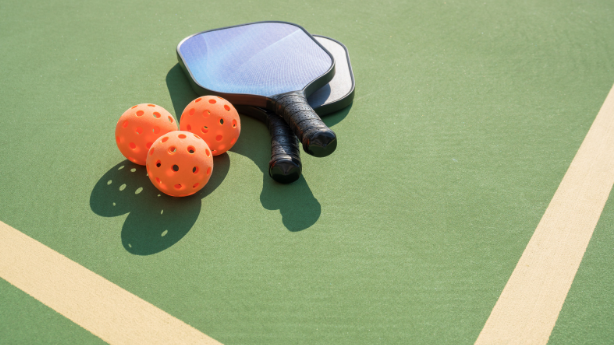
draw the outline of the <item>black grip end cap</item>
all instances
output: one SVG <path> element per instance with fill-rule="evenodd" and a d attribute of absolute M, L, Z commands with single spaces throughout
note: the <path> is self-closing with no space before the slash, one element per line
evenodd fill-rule
<path fill-rule="evenodd" d="M 283 184 L 288 184 L 298 180 L 302 172 L 302 167 L 300 161 L 294 160 L 296 159 L 287 158 L 285 159 L 279 159 L 275 161 L 271 161 L 269 167 L 269 175 L 276 181 Z"/>
<path fill-rule="evenodd" d="M 331 130 L 327 128 L 318 128 L 317 130 L 311 131 L 308 133 L 306 133 L 303 144 L 303 149 L 308 153 L 316 157 L 324 157 L 329 155 L 333 153 L 337 146 L 337 141 L 335 133 Z"/>

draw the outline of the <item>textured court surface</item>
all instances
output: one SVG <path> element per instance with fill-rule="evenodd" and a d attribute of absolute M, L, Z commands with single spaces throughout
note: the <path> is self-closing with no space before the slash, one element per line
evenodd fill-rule
<path fill-rule="evenodd" d="M 614 82 L 614 3 L 607 1 L 450 1 L 376 2 L 350 1 L 340 5 L 302 1 L 174 2 L 68 1 L 60 3 L 0 1 L 0 134 L 0 220 L 223 344 L 474 344 Z M 326 158 L 313 158 L 303 153 L 304 177 L 290 186 L 276 184 L 267 175 L 270 144 L 265 126 L 243 116 L 241 138 L 228 154 L 216 158 L 212 181 L 196 197 L 178 200 L 158 195 L 141 168 L 125 160 L 115 146 L 113 134 L 117 119 L 132 104 L 156 102 L 177 117 L 194 96 L 176 62 L 175 45 L 184 38 L 199 31 L 260 20 L 283 20 L 298 23 L 312 33 L 333 37 L 348 46 L 356 79 L 354 106 L 324 119 L 340 138 L 336 153 Z M 614 336 L 614 255 L 614 209 L 610 199 L 604 209 L 551 336 L 549 344 L 607 344 Z M 0 339 L 9 343 L 102 343 L 101 339 L 0 278 Z"/>

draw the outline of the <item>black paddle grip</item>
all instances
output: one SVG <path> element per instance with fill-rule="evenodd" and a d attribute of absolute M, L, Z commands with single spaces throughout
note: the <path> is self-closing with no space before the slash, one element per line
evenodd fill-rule
<path fill-rule="evenodd" d="M 302 172 L 302 164 L 300 158 L 300 151 L 298 141 L 296 137 L 290 128 L 282 118 L 273 114 L 268 114 L 267 123 L 271 137 L 271 159 L 269 163 L 269 174 L 275 181 L 286 184 L 296 181 L 300 176 Z"/>
<path fill-rule="evenodd" d="M 273 97 L 276 103 L 275 112 L 285 120 L 302 143 L 304 151 L 316 157 L 324 157 L 329 155 L 336 149 L 337 143 L 336 136 L 334 132 L 324 124 L 320 118 L 308 103 L 306 98 L 302 92 L 298 91 L 281 94 Z"/>

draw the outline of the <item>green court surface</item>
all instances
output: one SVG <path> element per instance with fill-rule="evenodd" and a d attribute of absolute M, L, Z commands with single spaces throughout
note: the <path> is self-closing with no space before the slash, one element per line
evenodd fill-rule
<path fill-rule="evenodd" d="M 222 343 L 227 344 L 470 344 L 474 343 L 613 84 L 614 75 L 614 1 L 348 1 L 341 3 L 322 1 L 87 1 L 37 2 L 0 1 L 0 147 L 0 220 Z M 333 37 L 348 46 L 357 88 L 353 106 L 323 119 L 338 135 L 338 150 L 327 158 L 314 158 L 302 152 L 303 176 L 291 185 L 276 184 L 267 174 L 271 143 L 266 126 L 243 115 L 241 137 L 230 152 L 215 158 L 212 180 L 198 195 L 180 199 L 159 195 L 142 168 L 124 159 L 113 140 L 116 122 L 125 110 L 138 103 L 158 103 L 177 118 L 195 96 L 177 63 L 175 47 L 185 37 L 200 31 L 261 20 L 279 20 L 297 23 L 313 34 Z M 607 344 L 614 338 L 613 224 L 614 205 L 608 200 L 548 343 L 552 344 Z M 0 278 L 0 343 L 104 343 L 101 339 Z"/>

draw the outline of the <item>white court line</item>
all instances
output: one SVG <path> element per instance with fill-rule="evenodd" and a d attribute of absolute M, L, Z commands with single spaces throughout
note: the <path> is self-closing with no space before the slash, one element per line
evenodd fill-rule
<path fill-rule="evenodd" d="M 610 91 L 597 116 L 550 203 L 490 315 L 475 344 L 546 344 L 551 333 L 614 183 L 614 86 Z"/>
<path fill-rule="evenodd" d="M 203 333 L 129 292 L 4 223 L 0 221 L 0 277 L 105 341 L 112 344 L 221 344 Z"/>

